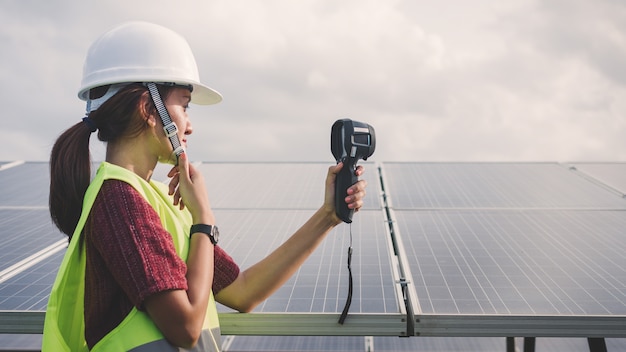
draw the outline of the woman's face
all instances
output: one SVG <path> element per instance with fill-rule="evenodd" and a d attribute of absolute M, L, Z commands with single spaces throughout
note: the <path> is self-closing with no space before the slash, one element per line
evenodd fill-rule
<path fill-rule="evenodd" d="M 171 120 L 177 125 L 178 130 L 177 134 L 183 148 L 187 149 L 187 136 L 193 132 L 192 126 L 187 113 L 187 109 L 191 100 L 191 93 L 188 89 L 182 88 L 174 88 L 170 93 L 164 102 L 167 109 L 170 115 Z M 162 128 L 162 123 L 158 124 L 160 127 L 159 138 L 163 147 L 159 154 L 159 159 L 161 162 L 176 163 L 175 157 L 173 155 L 173 148 L 168 138 Z M 160 121 L 160 117 L 156 118 Z"/>

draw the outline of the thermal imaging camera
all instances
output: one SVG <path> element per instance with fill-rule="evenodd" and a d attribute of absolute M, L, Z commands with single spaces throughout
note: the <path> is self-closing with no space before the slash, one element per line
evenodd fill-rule
<path fill-rule="evenodd" d="M 354 210 L 349 209 L 345 201 L 347 194 L 347 189 L 359 180 L 356 174 L 357 163 L 359 159 L 367 160 L 374 152 L 375 148 L 375 131 L 373 127 L 368 124 L 348 119 L 339 119 L 333 125 L 331 131 L 331 151 L 337 162 L 342 162 L 345 164 L 337 176 L 336 180 L 335 197 L 335 207 L 337 215 L 341 220 L 347 223 L 351 223 Z"/>

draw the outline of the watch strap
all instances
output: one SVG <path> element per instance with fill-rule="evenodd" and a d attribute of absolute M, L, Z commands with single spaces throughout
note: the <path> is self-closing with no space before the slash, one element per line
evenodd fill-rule
<path fill-rule="evenodd" d="M 210 239 L 213 244 L 216 245 L 218 241 L 213 232 L 217 230 L 217 227 L 214 225 L 200 224 L 195 224 L 191 226 L 190 231 L 190 237 L 195 233 L 203 233 L 207 235 Z"/>

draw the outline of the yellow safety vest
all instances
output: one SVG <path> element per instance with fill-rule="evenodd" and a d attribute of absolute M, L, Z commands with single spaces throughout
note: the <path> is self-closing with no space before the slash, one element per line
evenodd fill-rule
<path fill-rule="evenodd" d="M 116 179 L 126 182 L 136 189 L 151 205 L 158 214 L 164 227 L 172 236 L 177 254 L 186 261 L 189 248 L 189 229 L 192 224 L 191 216 L 188 211 L 181 211 L 173 204 L 166 185 L 153 181 L 147 182 L 131 171 L 103 161 L 99 168 L 85 195 L 81 217 L 62 262 L 50 295 L 45 318 L 42 351 L 88 351 L 84 336 L 84 291 L 86 260 L 85 252 L 81 252 L 79 244 L 82 230 L 98 193 L 105 179 Z M 183 350 L 169 344 L 160 331 L 146 313 L 133 308 L 126 318 L 113 330 L 94 346 L 93 351 L 178 351 Z M 202 335 L 197 345 L 190 351 L 219 351 L 221 346 L 218 316 L 212 291 L 205 318 Z"/>

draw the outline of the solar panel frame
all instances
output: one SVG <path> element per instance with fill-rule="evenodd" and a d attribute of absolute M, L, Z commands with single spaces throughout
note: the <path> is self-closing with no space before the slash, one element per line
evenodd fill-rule
<path fill-rule="evenodd" d="M 571 166 L 572 169 L 591 177 L 617 193 L 622 197 L 626 197 L 626 163 L 612 162 L 611 163 L 605 162 L 589 162 L 585 163 L 573 163 Z"/>

